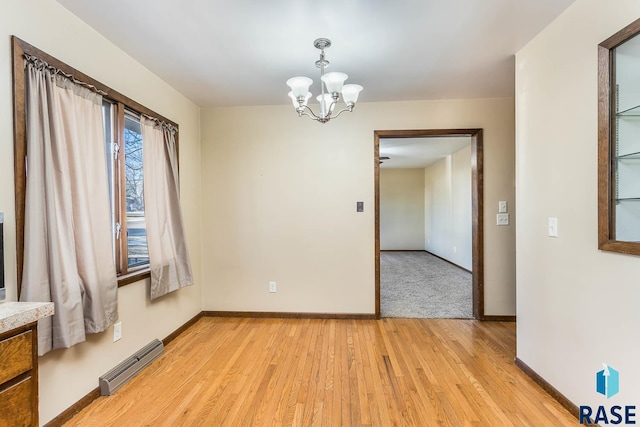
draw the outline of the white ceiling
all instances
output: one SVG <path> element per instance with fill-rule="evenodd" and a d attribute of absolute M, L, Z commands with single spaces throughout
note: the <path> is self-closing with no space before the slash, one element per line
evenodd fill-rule
<path fill-rule="evenodd" d="M 325 52 L 333 70 L 349 73 L 348 83 L 358 83 L 364 86 L 360 101 L 388 101 L 434 99 L 449 99 L 514 96 L 514 54 L 575 0 L 329 0 L 317 1 L 293 0 L 107 0 L 57 0 L 63 5 L 198 105 L 204 107 L 255 105 L 279 105 L 288 103 L 286 80 L 299 74 L 314 78 L 313 93 L 317 94 L 318 72 L 314 64 L 319 52 L 313 45 L 314 38 L 325 37 L 331 39 L 334 45 Z"/>
<path fill-rule="evenodd" d="M 386 156 L 391 158 L 383 161 L 380 168 L 423 168 L 437 161 L 470 145 L 471 143 L 471 137 L 465 136 L 460 137 L 433 137 L 411 138 L 380 138 L 379 149 L 380 157 Z"/>

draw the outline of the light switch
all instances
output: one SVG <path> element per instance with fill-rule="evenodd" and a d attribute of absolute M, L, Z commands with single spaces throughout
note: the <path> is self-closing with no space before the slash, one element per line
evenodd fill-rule
<path fill-rule="evenodd" d="M 501 213 L 507 213 L 508 211 L 507 205 L 507 201 L 499 201 L 499 208 L 498 212 Z"/>
<path fill-rule="evenodd" d="M 556 218 L 548 218 L 548 236 L 553 237 L 558 237 L 558 219 Z"/>
<path fill-rule="evenodd" d="M 509 214 L 507 213 L 500 213 L 496 215 L 496 221 L 497 225 L 502 226 L 509 225 Z"/>
<path fill-rule="evenodd" d="M 357 204 L 357 212 L 364 212 L 364 202 L 360 201 L 358 201 Z"/>

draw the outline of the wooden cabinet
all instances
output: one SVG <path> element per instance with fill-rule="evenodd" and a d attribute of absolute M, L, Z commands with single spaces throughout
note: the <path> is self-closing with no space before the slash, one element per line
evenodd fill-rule
<path fill-rule="evenodd" d="M 38 384 L 37 361 L 37 321 L 7 332 L 0 334 L 0 427 L 38 426 Z"/>

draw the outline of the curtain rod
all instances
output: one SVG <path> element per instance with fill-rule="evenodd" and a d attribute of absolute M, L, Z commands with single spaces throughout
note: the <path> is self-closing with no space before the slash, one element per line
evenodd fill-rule
<path fill-rule="evenodd" d="M 103 96 L 108 96 L 109 94 L 88 83 L 82 81 L 56 67 L 49 64 L 36 56 L 25 53 L 23 55 L 26 61 L 33 64 L 38 68 L 45 68 L 52 72 L 52 73 L 61 75 L 69 79 L 73 82 Z M 174 133 L 178 133 L 178 128 L 171 124 L 152 116 L 142 113 L 138 113 L 153 121 L 158 125 Z"/>
<path fill-rule="evenodd" d="M 157 126 L 159 126 L 175 134 L 175 133 L 179 132 L 177 128 L 171 124 L 154 117 L 148 115 L 143 113 L 140 115 L 146 118 L 155 122 Z"/>
<path fill-rule="evenodd" d="M 45 61 L 35 56 L 29 55 L 25 53 L 24 57 L 26 61 L 35 65 L 39 69 L 45 68 L 57 75 L 61 75 L 69 79 L 74 83 L 89 89 L 103 96 L 108 96 L 108 93 L 105 92 L 92 85 L 77 79 L 72 75 L 65 72 L 49 64 Z"/>

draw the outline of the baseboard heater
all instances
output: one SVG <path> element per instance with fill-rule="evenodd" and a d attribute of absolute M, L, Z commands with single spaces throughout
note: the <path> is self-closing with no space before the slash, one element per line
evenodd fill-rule
<path fill-rule="evenodd" d="M 164 353 L 164 345 L 160 340 L 156 339 L 144 347 L 133 355 L 99 378 L 100 391 L 102 396 L 106 396 L 112 394 L 154 360 Z"/>

